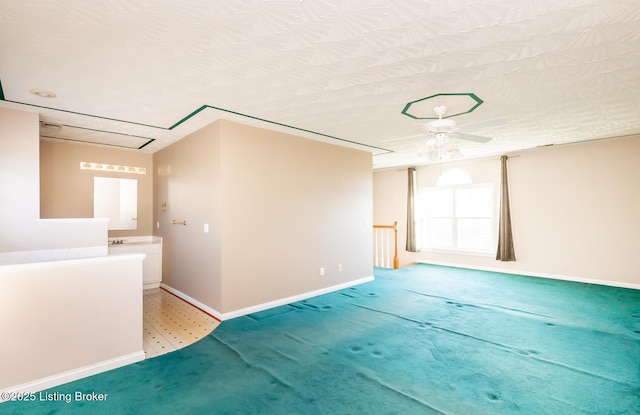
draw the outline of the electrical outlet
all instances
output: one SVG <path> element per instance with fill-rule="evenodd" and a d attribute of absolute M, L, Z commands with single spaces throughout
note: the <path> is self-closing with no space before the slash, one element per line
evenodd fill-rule
<path fill-rule="evenodd" d="M 325 271 L 324 267 L 321 267 L 320 270 L 320 275 L 323 276 L 325 275 Z"/>
<path fill-rule="evenodd" d="M 342 264 L 338 264 L 337 268 L 338 272 L 341 272 L 342 270 Z"/>

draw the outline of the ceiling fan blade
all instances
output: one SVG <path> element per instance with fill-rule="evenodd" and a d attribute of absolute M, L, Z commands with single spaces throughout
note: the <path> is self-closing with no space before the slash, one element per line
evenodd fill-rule
<path fill-rule="evenodd" d="M 463 156 L 463 154 L 458 148 L 454 148 L 449 151 L 449 153 L 451 158 L 458 158 L 462 156 Z"/>
<path fill-rule="evenodd" d="M 423 134 L 426 133 L 432 133 L 438 131 L 435 128 L 427 123 L 416 123 L 418 124 L 413 124 L 419 127 L 423 130 Z"/>
<path fill-rule="evenodd" d="M 419 134 L 415 134 L 407 136 L 389 138 L 380 140 L 381 143 L 393 142 L 397 141 L 413 139 L 418 138 L 418 137 L 423 138 L 425 137 L 425 133 L 423 132 Z"/>
<path fill-rule="evenodd" d="M 503 119 L 489 119 L 491 120 L 486 120 L 470 124 L 463 124 L 462 128 L 469 131 L 473 131 L 478 129 L 482 129 L 502 126 L 506 124 L 506 121 Z"/>
<path fill-rule="evenodd" d="M 417 155 L 421 157 L 427 157 L 430 149 L 428 148 L 428 144 L 426 143 L 424 143 L 419 149 L 417 152 Z"/>
<path fill-rule="evenodd" d="M 468 134 L 456 132 L 453 136 L 454 138 L 480 143 L 485 143 L 491 140 L 492 140 L 492 138 L 483 136 Z"/>

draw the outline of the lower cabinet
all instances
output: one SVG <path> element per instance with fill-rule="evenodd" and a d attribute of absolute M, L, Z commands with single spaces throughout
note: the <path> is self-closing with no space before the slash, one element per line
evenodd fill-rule
<path fill-rule="evenodd" d="M 157 242 L 151 242 L 147 243 L 143 242 L 127 242 L 120 244 L 110 244 L 108 247 L 109 254 L 120 254 L 142 252 L 146 254 L 143 264 L 143 289 L 158 288 L 162 280 L 162 241 Z"/>

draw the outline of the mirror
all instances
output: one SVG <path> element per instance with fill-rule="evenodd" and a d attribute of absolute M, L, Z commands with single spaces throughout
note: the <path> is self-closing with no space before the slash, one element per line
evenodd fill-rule
<path fill-rule="evenodd" d="M 108 230 L 116 230 L 137 229 L 137 179 L 126 179 L 99 177 L 94 177 L 94 218 L 110 218 Z"/>

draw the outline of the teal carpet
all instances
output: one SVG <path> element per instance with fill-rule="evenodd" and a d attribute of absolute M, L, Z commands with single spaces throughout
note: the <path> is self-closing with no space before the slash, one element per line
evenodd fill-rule
<path fill-rule="evenodd" d="M 47 394 L 72 394 L 71 402 L 42 400 L 38 393 L 34 402 L 9 402 L 0 404 L 0 414 L 369 414 L 432 414 L 465 415 L 514 414 L 640 414 L 640 291 L 427 265 L 417 265 L 394 271 L 377 269 L 374 282 L 224 322 L 210 335 L 185 349 L 48 390 Z M 75 401 L 75 392 L 108 394 L 105 401 Z"/>

